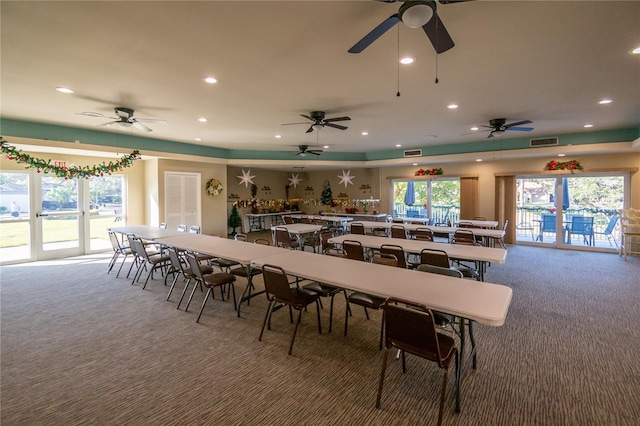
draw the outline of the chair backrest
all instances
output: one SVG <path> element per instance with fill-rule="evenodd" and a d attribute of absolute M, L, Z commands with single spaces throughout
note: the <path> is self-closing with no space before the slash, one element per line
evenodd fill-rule
<path fill-rule="evenodd" d="M 350 228 L 350 233 L 353 234 L 364 235 L 365 233 L 365 229 L 364 224 L 360 223 L 351 223 Z"/>
<path fill-rule="evenodd" d="M 398 265 L 398 260 L 396 256 L 392 254 L 388 253 L 375 253 L 371 259 L 371 263 L 374 263 L 388 266 L 397 267 Z"/>
<path fill-rule="evenodd" d="M 458 223 L 458 227 L 461 228 L 477 228 L 477 226 L 470 222 L 465 221 L 461 221 Z"/>
<path fill-rule="evenodd" d="M 460 270 L 452 269 L 451 268 L 432 265 L 426 264 L 421 264 L 415 269 L 419 271 L 449 276 L 459 278 L 463 278 L 463 274 Z"/>
<path fill-rule="evenodd" d="M 391 237 L 394 238 L 407 239 L 405 227 L 401 225 L 392 225 L 390 229 L 391 229 Z"/>
<path fill-rule="evenodd" d="M 347 258 L 347 254 L 346 253 L 343 249 L 335 248 L 329 248 L 325 250 L 323 250 L 323 254 L 330 256 L 345 258 Z"/>
<path fill-rule="evenodd" d="M 414 218 L 419 217 L 419 211 L 417 210 L 407 210 L 406 212 L 406 216 Z"/>
<path fill-rule="evenodd" d="M 436 249 L 430 249 L 426 248 L 421 250 L 420 259 L 420 263 L 424 264 L 437 266 L 445 268 L 450 268 L 450 263 L 448 255 L 445 251 Z"/>
<path fill-rule="evenodd" d="M 390 254 L 394 255 L 397 259 L 397 266 L 401 268 L 405 268 L 407 267 L 405 255 L 403 248 L 401 246 L 389 244 L 383 244 L 380 249 L 380 253 Z"/>
<path fill-rule="evenodd" d="M 132 248 L 134 248 L 136 255 L 146 260 L 150 259 L 149 258 L 148 254 L 146 251 L 144 244 L 140 238 L 135 236 L 134 236 L 129 240 L 132 241 Z"/>
<path fill-rule="evenodd" d="M 195 234 L 199 234 L 201 233 L 201 229 L 200 226 L 194 225 L 193 225 L 189 227 L 189 233 Z"/>
<path fill-rule="evenodd" d="M 304 217 L 300 218 L 300 223 L 307 224 L 311 224 L 312 222 L 312 220 L 308 217 Z"/>
<path fill-rule="evenodd" d="M 279 301 L 285 302 L 290 302 L 293 300 L 291 288 L 285 270 L 275 265 L 265 264 L 262 268 L 264 283 L 267 297 L 270 301 L 274 298 Z"/>
<path fill-rule="evenodd" d="M 617 223 L 619 219 L 619 215 L 615 215 L 611 217 L 607 226 L 605 230 L 604 229 L 604 234 L 611 234 Z"/>
<path fill-rule="evenodd" d="M 443 366 L 433 314 L 426 306 L 390 297 L 383 306 L 384 312 L 385 346 L 389 348 L 394 347 L 407 350 L 412 353 L 418 352 L 421 356 L 429 360 L 437 362 L 439 366 Z"/>
<path fill-rule="evenodd" d="M 336 248 L 334 244 L 329 242 L 328 240 L 332 238 L 333 234 L 331 230 L 322 230 L 319 235 L 320 239 L 321 247 L 321 249 L 323 252 L 327 250 L 332 248 Z"/>
<path fill-rule="evenodd" d="M 469 229 L 457 229 L 454 233 L 452 237 L 451 243 L 456 244 L 477 245 L 475 239 L 474 232 Z"/>
<path fill-rule="evenodd" d="M 190 252 L 186 252 L 186 256 L 190 269 L 192 273 L 196 279 L 204 282 L 204 279 L 200 265 L 195 254 Z"/>
<path fill-rule="evenodd" d="M 169 246 L 166 250 L 167 254 L 168 253 L 171 264 L 175 271 L 182 272 L 184 270 L 182 261 L 181 261 L 179 256 L 174 248 L 170 247 Z"/>
<path fill-rule="evenodd" d="M 182 232 L 187 232 L 187 226 L 184 224 L 179 224 L 177 228 L 177 231 Z"/>
<path fill-rule="evenodd" d="M 477 220 L 486 221 L 486 217 L 479 216 L 475 216 L 473 219 L 473 220 Z"/>
<path fill-rule="evenodd" d="M 108 231 L 109 238 L 113 248 L 114 252 L 118 252 L 118 253 L 122 252 L 123 247 L 114 231 Z"/>
<path fill-rule="evenodd" d="M 431 229 L 429 228 L 417 227 L 413 233 L 414 237 L 416 240 L 425 241 L 434 241 L 433 237 L 433 233 Z"/>
<path fill-rule="evenodd" d="M 235 240 L 238 241 L 248 242 L 247 235 L 243 233 L 237 233 L 234 237 Z"/>
<path fill-rule="evenodd" d="M 577 234 L 590 235 L 593 230 L 593 217 L 573 216 L 571 224 L 571 234 Z"/>
<path fill-rule="evenodd" d="M 289 216 L 283 216 L 284 223 L 287 224 L 292 224 L 294 223 L 293 219 Z"/>
<path fill-rule="evenodd" d="M 364 256 L 364 252 L 362 244 L 358 241 L 352 240 L 344 240 L 342 244 L 343 249 L 346 253 L 348 258 L 354 260 L 363 261 L 365 260 Z"/>
<path fill-rule="evenodd" d="M 294 248 L 291 242 L 291 238 L 288 231 L 286 227 L 276 227 L 275 232 L 276 241 L 276 245 L 285 248 Z"/>
<path fill-rule="evenodd" d="M 403 224 L 404 222 L 402 218 L 392 218 L 391 222 L 394 223 L 396 223 Z"/>
<path fill-rule="evenodd" d="M 160 229 L 167 229 L 167 223 L 160 223 L 159 226 Z"/>
<path fill-rule="evenodd" d="M 543 214 L 541 215 L 542 221 L 542 227 L 541 232 L 556 232 L 556 215 L 552 214 Z"/>
<path fill-rule="evenodd" d="M 503 226 L 503 231 L 506 232 L 509 221 L 510 220 L 506 219 Z"/>
<path fill-rule="evenodd" d="M 254 244 L 269 245 L 271 245 L 271 241 L 267 239 L 263 238 L 257 238 L 254 240 Z"/>

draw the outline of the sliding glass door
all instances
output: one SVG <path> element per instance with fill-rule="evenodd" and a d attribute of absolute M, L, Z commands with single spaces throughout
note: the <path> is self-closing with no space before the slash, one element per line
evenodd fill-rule
<path fill-rule="evenodd" d="M 440 179 L 434 178 L 426 180 L 393 180 L 393 217 L 408 217 L 429 218 L 431 224 L 438 223 L 454 223 L 459 219 L 460 211 L 460 180 L 456 178 L 452 179 Z"/>

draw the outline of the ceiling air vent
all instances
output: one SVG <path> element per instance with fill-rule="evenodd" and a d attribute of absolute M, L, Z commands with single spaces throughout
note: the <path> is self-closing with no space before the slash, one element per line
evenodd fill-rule
<path fill-rule="evenodd" d="M 404 150 L 404 157 L 418 157 L 422 156 L 422 150 L 420 149 L 414 149 L 412 150 Z"/>
<path fill-rule="evenodd" d="M 550 146 L 559 145 L 559 141 L 557 137 L 549 137 L 551 138 L 531 139 L 530 142 L 530 146 L 533 147 L 537 147 Z"/>

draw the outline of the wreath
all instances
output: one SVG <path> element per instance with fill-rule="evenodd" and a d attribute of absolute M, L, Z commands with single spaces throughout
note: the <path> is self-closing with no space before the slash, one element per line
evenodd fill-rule
<path fill-rule="evenodd" d="M 220 194 L 223 190 L 223 186 L 221 182 L 217 179 L 210 179 L 206 184 L 206 190 L 209 195 L 211 195 L 215 196 Z"/>

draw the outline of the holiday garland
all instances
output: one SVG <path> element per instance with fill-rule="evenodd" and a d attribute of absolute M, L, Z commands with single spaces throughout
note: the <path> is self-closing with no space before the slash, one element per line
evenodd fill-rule
<path fill-rule="evenodd" d="M 415 172 L 415 176 L 421 176 L 438 175 L 442 175 L 443 173 L 443 169 L 441 168 L 435 168 L 431 169 L 420 169 Z"/>
<path fill-rule="evenodd" d="M 79 178 L 87 178 L 97 176 L 111 175 L 113 173 L 132 166 L 133 161 L 141 158 L 138 150 L 134 150 L 133 153 L 121 157 L 119 161 L 99 164 L 99 165 L 79 167 L 75 166 L 68 167 L 51 164 L 51 160 L 46 161 L 26 154 L 12 146 L 7 144 L 5 140 L 0 140 L 2 153 L 6 155 L 7 159 L 15 161 L 20 164 L 24 164 L 26 168 L 36 168 L 38 173 L 54 174 L 56 177 L 68 179 Z"/>
<path fill-rule="evenodd" d="M 570 170 L 572 174 L 576 170 L 583 170 L 583 166 L 579 162 L 575 160 L 564 162 L 560 162 L 553 160 L 545 165 L 545 170 Z"/>

